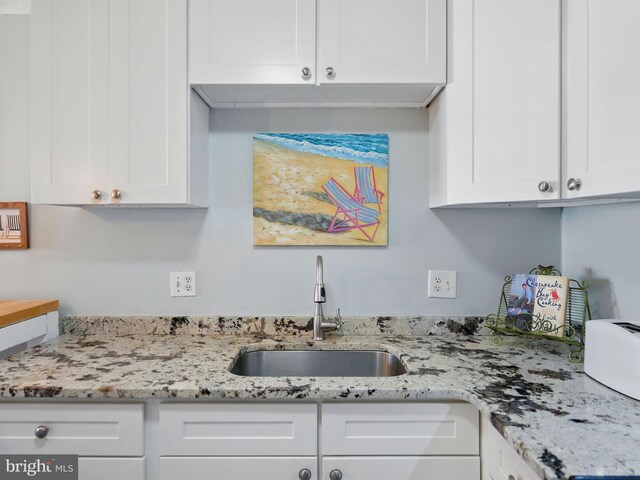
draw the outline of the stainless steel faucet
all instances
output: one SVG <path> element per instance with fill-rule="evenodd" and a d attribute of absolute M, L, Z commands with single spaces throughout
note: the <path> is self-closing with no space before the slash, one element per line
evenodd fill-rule
<path fill-rule="evenodd" d="M 323 281 L 323 261 L 322 256 L 317 256 L 316 271 L 316 279 L 314 296 L 315 308 L 313 323 L 313 341 L 321 341 L 325 339 L 325 331 L 330 330 L 340 331 L 342 324 L 340 314 L 340 310 L 338 309 L 336 321 L 334 322 L 325 321 L 323 313 L 322 304 L 326 302 L 326 293 Z"/>

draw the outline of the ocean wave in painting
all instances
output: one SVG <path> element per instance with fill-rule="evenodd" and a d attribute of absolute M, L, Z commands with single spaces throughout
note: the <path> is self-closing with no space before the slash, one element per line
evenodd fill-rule
<path fill-rule="evenodd" d="M 353 161 L 357 163 L 371 164 L 383 168 L 388 168 L 388 135 L 384 134 L 295 134 L 273 133 L 259 133 L 254 135 L 255 139 L 266 141 L 297 151 Z"/>

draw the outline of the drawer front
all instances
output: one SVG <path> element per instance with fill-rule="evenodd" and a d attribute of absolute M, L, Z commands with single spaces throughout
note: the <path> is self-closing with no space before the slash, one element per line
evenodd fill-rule
<path fill-rule="evenodd" d="M 323 457 L 323 479 L 328 480 L 330 473 L 334 470 L 339 470 L 345 480 L 477 480 L 480 476 L 480 459 L 476 456 L 442 457 L 435 456 L 429 457 Z"/>
<path fill-rule="evenodd" d="M 160 405 L 160 454 L 164 456 L 170 455 L 209 456 L 260 456 L 283 455 L 292 456 L 317 455 L 317 408 L 315 404 L 233 404 L 229 403 L 217 404 L 176 403 Z"/>
<path fill-rule="evenodd" d="M 47 334 L 47 315 L 43 315 L 30 319 L 1 328 L 0 341 L 0 351 L 2 351 L 12 347 L 32 340 L 36 338 L 41 337 Z"/>
<path fill-rule="evenodd" d="M 358 404 L 323 404 L 322 426 L 322 444 L 325 455 L 479 455 L 479 413 L 472 405 L 459 403 Z"/>
<path fill-rule="evenodd" d="M 0 452 L 7 454 L 75 454 L 83 456 L 144 456 L 144 406 L 140 404 L 101 404 L 1 403 L 0 408 Z M 46 438 L 37 438 L 35 434 L 36 427 L 43 425 L 49 429 Z"/>
<path fill-rule="evenodd" d="M 205 478 L 213 480 L 299 480 L 301 470 L 308 469 L 311 473 L 311 480 L 317 480 L 317 457 L 217 457 L 199 458 L 165 457 L 161 458 L 160 463 L 161 480 L 168 480 Z"/>
<path fill-rule="evenodd" d="M 112 480 L 116 479 L 131 480 L 145 480 L 145 458 L 109 458 L 79 457 L 78 474 L 79 480 Z"/>

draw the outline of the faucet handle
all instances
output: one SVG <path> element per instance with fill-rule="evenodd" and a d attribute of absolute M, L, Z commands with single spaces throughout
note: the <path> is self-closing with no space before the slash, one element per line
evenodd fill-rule
<path fill-rule="evenodd" d="M 336 331 L 340 331 L 342 327 L 343 324 L 340 312 L 340 308 L 337 309 L 336 324 Z"/>

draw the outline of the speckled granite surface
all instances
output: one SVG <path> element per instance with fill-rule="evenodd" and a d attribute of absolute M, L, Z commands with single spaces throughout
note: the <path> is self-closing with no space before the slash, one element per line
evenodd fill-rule
<path fill-rule="evenodd" d="M 123 335 L 156 334 L 187 335 L 247 335 L 262 336 L 285 335 L 289 336 L 308 335 L 312 332 L 312 317 L 152 317 L 148 316 L 128 317 L 70 316 L 62 320 L 62 332 L 86 335 L 102 334 Z M 399 335 L 428 335 L 458 333 L 470 335 L 484 335 L 491 334 L 491 330 L 483 326 L 483 319 L 478 317 L 348 317 L 338 335 L 376 335 L 388 333 Z"/>
<path fill-rule="evenodd" d="M 553 479 L 579 474 L 640 475 L 640 403 L 606 388 L 582 374 L 580 365 L 568 364 L 565 345 L 510 337 L 502 347 L 494 347 L 490 337 L 479 335 L 398 335 L 388 331 L 381 335 L 354 335 L 332 336 L 320 345 L 312 343 L 306 335 L 177 335 L 179 326 L 175 326 L 173 335 L 67 335 L 0 362 L 0 396 L 5 400 L 25 397 L 88 398 L 245 399 L 340 399 L 346 401 L 424 399 L 451 399 L 468 401 L 477 406 L 542 478 Z M 404 376 L 385 378 L 275 378 L 237 377 L 227 370 L 238 352 L 262 348 L 273 349 L 312 348 L 385 349 L 401 357 L 409 371 Z"/>

